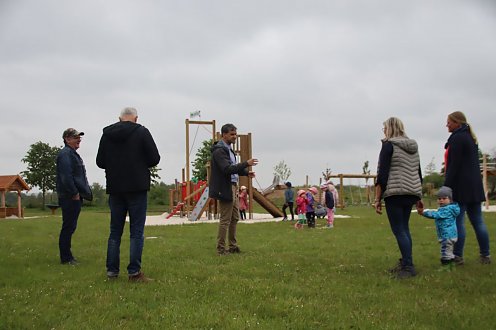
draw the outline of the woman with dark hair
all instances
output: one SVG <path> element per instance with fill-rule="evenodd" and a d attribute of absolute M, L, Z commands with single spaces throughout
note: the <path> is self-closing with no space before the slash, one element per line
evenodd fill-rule
<path fill-rule="evenodd" d="M 458 240 L 454 246 L 455 264 L 460 265 L 464 264 L 463 254 L 466 232 L 464 222 L 464 216 L 466 212 L 474 230 L 478 241 L 480 251 L 480 262 L 483 264 L 491 264 L 489 244 L 489 236 L 488 231 L 483 219 L 481 209 L 481 204 L 485 199 L 482 182 L 479 162 L 478 143 L 475 135 L 464 114 L 459 110 L 448 115 L 446 127 L 451 134 L 445 146 L 445 179 L 444 186 L 450 187 L 453 192 L 453 200 L 459 204 L 460 208 L 460 213 L 457 219 Z"/>
<path fill-rule="evenodd" d="M 409 221 L 412 208 L 416 203 L 419 208 L 422 204 L 421 199 L 422 194 L 420 162 L 417 142 L 406 135 L 403 124 L 399 118 L 391 117 L 385 121 L 383 129 L 385 137 L 382 141 L 382 146 L 379 157 L 377 175 L 375 209 L 378 214 L 382 214 L 382 206 L 381 199 L 384 199 L 387 214 L 391 229 L 396 239 L 401 255 L 399 262 L 390 272 L 398 279 L 413 277 L 417 274 L 413 263 L 412 250 L 412 240 L 409 228 Z"/>

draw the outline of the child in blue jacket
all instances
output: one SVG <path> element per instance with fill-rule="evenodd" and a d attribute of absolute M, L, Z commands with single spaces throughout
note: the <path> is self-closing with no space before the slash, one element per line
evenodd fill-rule
<path fill-rule="evenodd" d="M 428 218 L 435 219 L 437 235 L 441 246 L 441 264 L 444 266 L 449 266 L 451 269 L 455 257 L 453 251 L 455 242 L 457 241 L 458 234 L 457 236 L 456 217 L 460 214 L 460 209 L 457 203 L 452 203 L 452 189 L 446 186 L 444 186 L 439 189 L 437 194 L 439 207 L 439 210 L 425 210 L 421 207 L 417 207 L 417 213 Z"/>

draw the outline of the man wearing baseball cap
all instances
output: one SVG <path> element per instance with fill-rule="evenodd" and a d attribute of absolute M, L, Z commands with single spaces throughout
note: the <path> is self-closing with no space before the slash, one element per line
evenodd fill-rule
<path fill-rule="evenodd" d="M 78 262 L 71 252 L 71 244 L 72 236 L 77 227 L 77 223 L 81 208 L 83 199 L 92 200 L 92 193 L 87 180 L 85 167 L 82 159 L 76 151 L 80 146 L 82 133 L 73 128 L 69 128 L 64 131 L 62 136 L 65 146 L 58 152 L 56 163 L 57 167 L 56 174 L 56 187 L 59 203 L 62 210 L 62 227 L 59 238 L 59 245 L 61 264 L 77 265 Z"/>

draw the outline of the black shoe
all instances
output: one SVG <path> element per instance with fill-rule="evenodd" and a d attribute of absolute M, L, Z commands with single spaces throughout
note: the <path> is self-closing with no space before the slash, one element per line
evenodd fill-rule
<path fill-rule="evenodd" d="M 79 262 L 74 258 L 68 261 L 65 261 L 61 262 L 61 264 L 66 265 L 70 265 L 75 266 L 79 265 Z"/>
<path fill-rule="evenodd" d="M 404 279 L 413 277 L 417 275 L 417 274 L 413 265 L 411 266 L 402 266 L 401 270 L 396 274 L 396 278 L 399 279 Z"/>
<path fill-rule="evenodd" d="M 230 254 L 229 251 L 225 250 L 221 251 L 218 251 L 217 254 L 219 256 L 225 256 Z"/>
<path fill-rule="evenodd" d="M 236 246 L 236 247 L 229 248 L 228 253 L 232 253 L 233 254 L 237 253 L 241 253 L 240 249 L 238 249 L 240 248 Z"/>
<path fill-rule="evenodd" d="M 114 280 L 118 279 L 119 274 L 114 272 L 107 272 L 107 279 L 110 280 Z"/>
<path fill-rule="evenodd" d="M 398 261 L 398 263 L 392 268 L 387 271 L 391 274 L 397 274 L 402 268 L 402 261 L 401 257 Z"/>

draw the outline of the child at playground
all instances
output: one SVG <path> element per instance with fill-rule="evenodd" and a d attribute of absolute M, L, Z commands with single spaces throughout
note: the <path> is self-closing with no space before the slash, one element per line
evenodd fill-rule
<path fill-rule="evenodd" d="M 333 196 L 334 201 L 334 205 L 336 206 L 338 203 L 339 199 L 339 195 L 336 188 L 331 180 L 330 180 L 328 181 L 327 182 L 328 190 L 330 191 Z M 334 207 L 334 212 L 335 210 L 335 208 Z"/>
<path fill-rule="evenodd" d="M 333 228 L 334 216 L 334 205 L 335 207 L 334 197 L 327 184 L 323 184 L 322 183 L 321 188 L 324 194 L 323 199 L 325 202 L 325 204 L 327 212 L 327 223 L 326 228 Z"/>
<path fill-rule="evenodd" d="M 307 223 L 309 228 L 315 228 L 315 210 L 314 206 L 315 202 L 315 197 L 318 193 L 318 189 L 315 187 L 310 187 L 306 193 L 307 202 L 306 209 L 306 215 Z"/>
<path fill-rule="evenodd" d="M 285 202 L 282 208 L 282 211 L 284 215 L 283 220 L 284 221 L 288 220 L 286 209 L 289 208 L 291 215 L 291 220 L 294 220 L 294 213 L 293 209 L 294 199 L 294 191 L 293 191 L 291 182 L 286 182 L 285 184 L 287 188 L 284 192 Z"/>
<path fill-rule="evenodd" d="M 248 197 L 247 190 L 246 186 L 242 186 L 240 187 L 239 200 L 239 204 L 240 220 L 246 220 L 246 211 L 248 207 Z"/>
<path fill-rule="evenodd" d="M 306 222 L 306 215 L 305 217 L 307 203 L 306 194 L 305 190 L 300 190 L 297 192 L 296 207 L 296 211 L 298 218 L 297 224 L 296 222 L 295 224 L 295 228 L 298 229 L 302 228 L 303 226 Z"/>
<path fill-rule="evenodd" d="M 422 206 L 417 206 L 417 213 L 428 218 L 435 219 L 436 229 L 439 242 L 441 246 L 441 263 L 443 267 L 449 267 L 448 269 L 452 268 L 454 262 L 455 256 L 453 252 L 455 242 L 457 241 L 457 236 L 456 218 L 460 212 L 459 206 L 456 202 L 452 202 L 452 189 L 446 186 L 444 186 L 439 189 L 437 193 L 439 208 L 438 210 L 424 210 Z"/>

